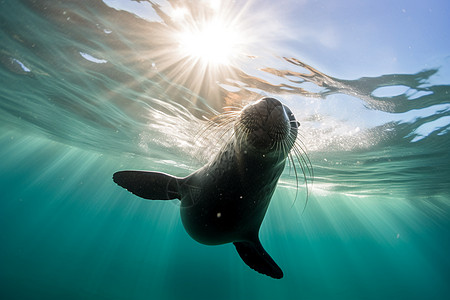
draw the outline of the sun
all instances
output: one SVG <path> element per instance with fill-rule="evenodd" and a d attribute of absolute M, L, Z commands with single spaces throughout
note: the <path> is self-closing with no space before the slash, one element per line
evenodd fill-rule
<path fill-rule="evenodd" d="M 271 18 L 267 18 L 268 14 L 265 10 L 258 11 L 251 0 L 243 1 L 196 0 L 194 1 L 171 1 L 165 6 L 152 5 L 152 9 L 156 11 L 160 19 L 152 23 L 150 34 L 146 38 L 149 46 L 141 56 L 141 60 L 152 60 L 153 63 L 149 75 L 165 82 L 170 82 L 170 87 L 176 86 L 185 88 L 192 92 L 188 100 L 195 104 L 200 103 L 213 109 L 221 109 L 223 100 L 228 94 L 227 90 L 222 85 L 231 80 L 238 80 L 243 67 L 253 65 L 255 58 L 267 49 L 266 45 L 269 41 Z"/>
<path fill-rule="evenodd" d="M 179 84 L 193 92 L 196 96 L 192 96 L 191 102 L 208 100 L 208 105 L 218 110 L 223 97 L 221 84 L 232 78 L 237 78 L 239 68 L 247 62 L 254 39 L 249 38 L 253 28 L 248 26 L 248 12 L 246 8 L 248 4 L 237 6 L 233 1 L 212 1 L 201 0 L 197 1 L 179 3 L 166 10 L 167 14 L 164 18 L 165 31 L 159 31 L 160 41 L 166 41 L 161 48 L 153 50 L 155 63 L 159 72 L 164 74 L 173 83 Z"/>
<path fill-rule="evenodd" d="M 230 66 L 236 63 L 239 58 L 243 57 L 249 40 L 245 38 L 245 25 L 242 21 L 242 13 L 237 12 L 235 7 L 232 7 L 229 3 L 216 0 L 200 0 L 195 8 L 180 6 L 172 10 L 171 15 L 172 20 L 177 25 L 173 37 L 178 42 L 177 54 L 180 58 L 188 60 L 195 65 L 199 64 L 205 67 L 223 67 Z"/>
<path fill-rule="evenodd" d="M 219 18 L 217 18 L 203 22 L 194 26 L 189 26 L 179 33 L 179 51 L 182 56 L 188 57 L 206 65 L 222 66 L 232 64 L 235 59 L 242 53 L 243 47 L 243 40 L 237 29 L 226 21 Z"/>

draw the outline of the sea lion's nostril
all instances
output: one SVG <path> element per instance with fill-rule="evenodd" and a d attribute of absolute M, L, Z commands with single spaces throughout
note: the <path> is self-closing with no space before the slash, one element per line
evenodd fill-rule
<path fill-rule="evenodd" d="M 263 98 L 259 101 L 264 101 L 268 107 L 273 107 L 282 106 L 282 103 L 278 100 L 274 98 L 266 97 L 267 98 Z"/>

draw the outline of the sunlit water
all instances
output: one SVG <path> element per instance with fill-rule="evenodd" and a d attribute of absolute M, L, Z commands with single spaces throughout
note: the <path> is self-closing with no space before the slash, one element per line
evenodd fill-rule
<path fill-rule="evenodd" d="M 447 299 L 450 292 L 450 139 L 450 60 L 439 51 L 433 66 L 428 61 L 411 73 L 366 74 L 362 65 L 356 75 L 329 75 L 303 57 L 314 57 L 314 51 L 295 43 L 295 33 L 285 33 L 279 22 L 270 22 L 270 15 L 289 8 L 268 9 L 261 15 L 263 4 L 237 2 L 230 6 L 199 1 L 185 2 L 87 1 L 0 1 L 0 126 L 0 188 L 0 299 Z M 206 121 L 228 106 L 240 107 L 262 96 L 274 96 L 290 107 L 301 124 L 300 134 L 314 169 L 314 179 L 305 211 L 306 188 L 300 175 L 300 189 L 296 199 L 296 180 L 292 166 L 283 174 L 260 232 L 262 243 L 284 271 L 286 277 L 277 281 L 252 271 L 240 259 L 232 245 L 210 247 L 198 244 L 186 234 L 180 221 L 177 202 L 143 201 L 115 185 L 110 178 L 115 171 L 125 169 L 149 169 L 185 176 L 200 166 L 219 148 L 218 130 L 204 131 Z M 210 47 L 216 56 L 189 43 L 198 22 L 208 22 L 218 15 L 228 22 L 227 27 L 237 29 L 241 35 L 238 40 L 227 31 L 218 33 L 233 49 Z M 308 34 L 298 33 L 302 40 L 308 40 Z M 207 32 L 207 40 L 216 35 Z"/>

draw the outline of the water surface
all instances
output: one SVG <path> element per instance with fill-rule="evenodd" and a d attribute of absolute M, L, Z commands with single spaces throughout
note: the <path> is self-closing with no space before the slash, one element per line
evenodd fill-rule
<path fill-rule="evenodd" d="M 450 276 L 450 166 L 449 141 L 450 116 L 449 5 L 444 1 L 363 4 L 351 1 L 344 4 L 283 1 L 278 4 L 262 1 L 223 3 L 203 1 L 5 1 L 0 2 L 0 124 L 1 186 L 0 217 L 0 294 L 4 299 L 426 299 L 447 299 Z M 283 174 L 260 232 L 262 243 L 284 271 L 286 277 L 277 281 L 256 273 L 243 264 L 232 245 L 209 247 L 194 242 L 183 230 L 176 202 L 144 201 L 116 186 L 110 177 L 120 169 L 149 169 L 185 176 L 203 164 L 220 145 L 216 132 L 202 131 L 208 120 L 228 106 L 240 107 L 263 96 L 274 96 L 290 107 L 301 124 L 301 137 L 315 171 L 305 212 L 306 187 L 300 177 L 299 195 L 295 200 L 296 180 L 292 167 Z M 212 24 L 209 29 L 224 24 L 230 31 L 203 33 L 221 47 L 206 45 L 198 49 L 201 39 L 195 34 L 202 24 Z M 234 45 L 228 54 L 221 41 Z M 236 29 L 241 35 L 238 40 L 229 33 Z"/>

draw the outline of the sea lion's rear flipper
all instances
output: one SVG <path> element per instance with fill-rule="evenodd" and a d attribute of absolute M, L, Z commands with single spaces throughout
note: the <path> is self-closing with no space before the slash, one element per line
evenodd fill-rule
<path fill-rule="evenodd" d="M 179 180 L 182 179 L 163 173 L 157 172 L 135 171 L 122 171 L 114 173 L 113 177 L 113 181 L 130 192 L 140 197 L 151 200 L 161 200 L 180 199 L 179 190 Z"/>
<path fill-rule="evenodd" d="M 234 242 L 237 251 L 242 259 L 249 267 L 258 272 L 269 276 L 274 278 L 279 279 L 283 277 L 283 273 L 281 269 L 264 249 L 260 242 L 257 238 L 255 242 Z"/>

